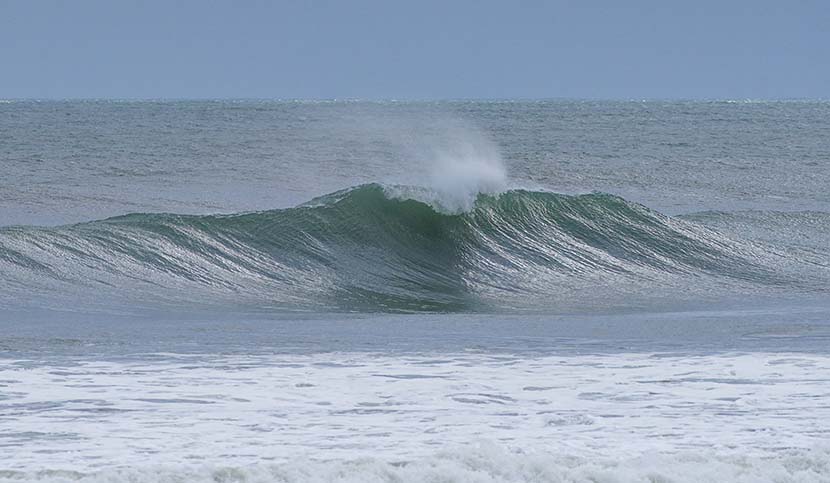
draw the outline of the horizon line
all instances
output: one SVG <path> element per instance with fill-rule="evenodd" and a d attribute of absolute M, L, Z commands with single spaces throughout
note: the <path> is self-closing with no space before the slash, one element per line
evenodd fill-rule
<path fill-rule="evenodd" d="M 304 98 L 280 97 L 7 97 L 0 97 L 0 103 L 21 102 L 174 102 L 267 102 L 302 103 L 396 103 L 483 102 L 505 103 L 516 102 L 560 102 L 564 101 L 577 102 L 697 102 L 752 103 L 777 102 L 828 102 L 830 98 L 816 97 L 737 98 L 725 97 L 631 97 L 627 98 L 615 97 L 518 97 L 490 98 L 486 97 L 406 98 L 376 98 L 342 97 L 319 98 L 311 97 Z"/>

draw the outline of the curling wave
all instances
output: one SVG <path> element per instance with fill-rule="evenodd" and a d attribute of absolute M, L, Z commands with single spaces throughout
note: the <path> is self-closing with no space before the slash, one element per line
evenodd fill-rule
<path fill-rule="evenodd" d="M 816 282 L 791 276 L 786 256 L 759 245 L 730 238 L 695 223 L 666 216 L 616 196 L 598 193 L 575 196 L 517 189 L 497 194 L 479 194 L 469 211 L 450 211 L 426 189 L 368 184 L 326 195 L 294 208 L 230 215 L 131 214 L 99 221 L 59 227 L 8 227 L 0 229 L 0 303 L 6 306 L 41 305 L 48 299 L 53 306 L 89 308 L 118 301 L 133 305 L 221 304 L 264 310 L 403 311 L 473 311 L 540 307 L 570 309 L 580 306 L 620 305 L 636 296 L 673 294 L 677 298 L 706 295 L 726 288 L 748 291 L 798 286 L 809 291 Z"/>

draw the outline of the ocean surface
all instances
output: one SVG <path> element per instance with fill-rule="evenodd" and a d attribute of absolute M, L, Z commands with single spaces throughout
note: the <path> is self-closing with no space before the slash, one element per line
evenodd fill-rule
<path fill-rule="evenodd" d="M 830 482 L 830 101 L 454 101 L 437 102 L 291 101 L 7 101 L 0 107 L 0 482 L 658 482 Z"/>

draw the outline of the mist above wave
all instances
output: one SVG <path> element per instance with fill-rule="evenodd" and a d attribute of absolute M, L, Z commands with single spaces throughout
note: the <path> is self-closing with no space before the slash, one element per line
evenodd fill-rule
<path fill-rule="evenodd" d="M 497 194 L 508 189 L 508 173 L 499 147 L 481 130 L 455 119 L 440 118 L 429 121 L 430 129 L 424 129 L 424 123 L 411 124 L 407 123 L 390 125 L 380 130 L 385 137 L 398 143 L 406 172 L 398 173 L 395 178 L 404 183 L 383 183 L 390 198 L 413 199 L 424 202 L 445 213 L 458 213 L 472 210 L 479 194 Z"/>

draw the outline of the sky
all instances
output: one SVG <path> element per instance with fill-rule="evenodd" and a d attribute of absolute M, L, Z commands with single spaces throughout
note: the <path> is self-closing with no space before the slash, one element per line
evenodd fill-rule
<path fill-rule="evenodd" d="M 830 98 L 830 3 L 826 1 L 771 0 L 555 1 L 428 0 L 256 1 L 0 0 L 0 98 L 122 98 L 441 99 L 579 98 L 584 99 L 751 99 Z"/>

